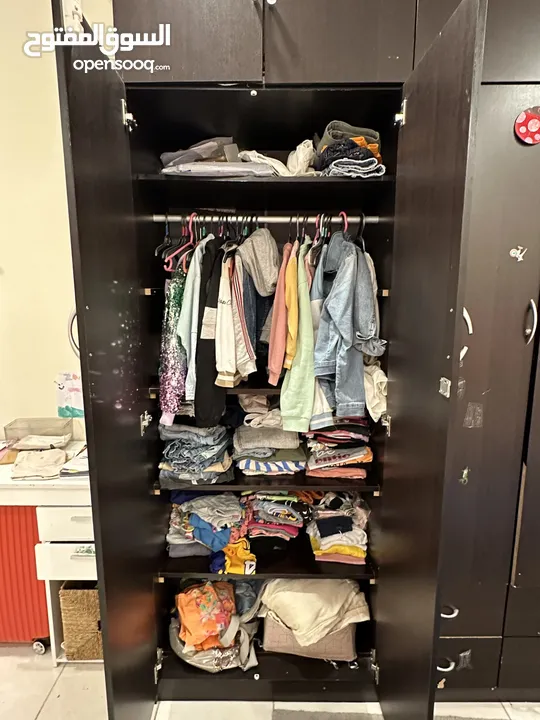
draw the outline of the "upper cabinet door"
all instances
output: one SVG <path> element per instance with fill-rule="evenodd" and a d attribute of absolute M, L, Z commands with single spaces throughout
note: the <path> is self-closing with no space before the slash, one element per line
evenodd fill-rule
<path fill-rule="evenodd" d="M 538 48 L 538 38 L 540 34 L 540 4 L 535 0 L 515 0 L 509 5 L 509 0 L 489 0 L 483 72 L 483 82 L 540 82 L 540 52 Z M 418 5 L 415 56 L 415 66 L 419 62 L 446 22 L 459 4 L 459 0 L 418 0 Z"/>
<path fill-rule="evenodd" d="M 539 47 L 540 27 L 540 3 L 536 0 L 489 0 L 487 31 L 483 78 L 484 82 L 540 82 L 540 51 Z"/>
<path fill-rule="evenodd" d="M 119 32 L 155 32 L 159 23 L 169 23 L 171 27 L 171 46 L 141 47 L 124 55 L 130 59 L 154 60 L 155 64 L 153 73 L 148 70 L 124 70 L 123 79 L 130 82 L 262 82 L 262 0 L 160 0 L 154 3 L 143 0 L 114 0 L 115 23 Z"/>
<path fill-rule="evenodd" d="M 166 527 L 165 507 L 152 496 L 152 466 L 147 463 L 146 439 L 141 437 L 141 417 L 148 406 L 144 396 L 145 379 L 141 365 L 141 348 L 147 340 L 140 318 L 140 305 L 144 300 L 139 291 L 137 252 L 128 133 L 123 120 L 124 85 L 115 70 L 88 72 L 76 68 L 86 61 L 104 60 L 100 50 L 95 45 L 57 50 L 59 86 L 77 308 L 90 469 L 90 477 L 101 610 L 109 716 L 115 720 L 150 720 L 155 696 L 154 672 L 157 644 L 155 614 L 154 582 Z M 53 4 L 55 26 L 63 24 L 59 0 Z"/>
<path fill-rule="evenodd" d="M 369 82 L 403 82 L 412 70 L 416 0 L 277 0 L 274 5 L 265 1 L 265 78 L 268 83 L 346 83 Z"/>
<path fill-rule="evenodd" d="M 392 283 L 391 289 L 388 411 L 391 417 L 391 435 L 387 442 L 384 473 L 380 567 L 376 608 L 378 660 L 380 668 L 379 693 L 387 719 L 424 720 L 431 718 L 434 687 L 434 632 L 438 633 L 438 573 L 445 484 L 456 481 L 449 471 L 455 443 L 453 425 L 456 418 L 460 352 L 463 265 L 467 241 L 477 102 L 481 76 L 486 10 L 485 0 L 465 0 L 404 86 L 405 122 L 399 133 Z"/>

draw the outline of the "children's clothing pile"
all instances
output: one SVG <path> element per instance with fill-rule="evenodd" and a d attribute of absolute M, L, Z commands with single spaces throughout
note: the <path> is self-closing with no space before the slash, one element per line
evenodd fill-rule
<path fill-rule="evenodd" d="M 324 497 L 313 509 L 313 518 L 306 527 L 314 554 L 317 560 L 327 562 L 335 562 L 353 564 L 365 564 L 365 560 L 368 540 L 366 530 L 369 514 L 369 510 L 356 493 L 327 493 Z"/>
<path fill-rule="evenodd" d="M 236 429 L 234 436 L 234 458 L 237 468 L 247 475 L 283 475 L 292 474 L 304 470 L 306 465 L 306 457 L 305 450 L 301 447 L 298 433 L 285 431 L 280 428 L 260 426 L 248 426 L 244 425 Z"/>
<path fill-rule="evenodd" d="M 159 466 L 160 470 L 159 480 L 161 488 L 174 489 L 193 485 L 223 483 L 231 481 L 233 477 L 232 459 L 228 451 L 231 445 L 231 437 L 229 432 L 224 426 L 217 426 L 209 428 L 199 428 L 185 425 L 176 424 L 169 426 L 160 425 L 160 438 L 166 442 L 162 461 Z"/>
<path fill-rule="evenodd" d="M 171 621 L 169 634 L 172 650 L 184 661 L 199 668 L 213 673 L 239 667 L 246 671 L 258 664 L 252 640 L 259 626 L 252 608 L 256 605 L 261 583 L 244 581 L 238 583 L 222 582 L 201 582 L 195 581 L 189 583 L 175 598 L 176 610 Z"/>
<path fill-rule="evenodd" d="M 304 507 L 297 493 L 286 491 L 262 491 L 243 497 L 242 502 L 246 508 L 246 513 L 248 520 L 248 534 L 249 538 L 267 537 L 280 538 L 287 541 L 298 536 L 300 530 L 303 526 L 305 514 Z"/>
<path fill-rule="evenodd" d="M 210 573 L 254 574 L 256 567 L 256 558 L 251 552 L 247 537 L 248 525 L 245 509 L 234 494 L 228 493 L 212 495 L 200 493 L 176 491 L 170 494 L 173 505 L 171 513 L 168 537 L 170 557 L 183 557 L 199 555 L 208 555 Z"/>

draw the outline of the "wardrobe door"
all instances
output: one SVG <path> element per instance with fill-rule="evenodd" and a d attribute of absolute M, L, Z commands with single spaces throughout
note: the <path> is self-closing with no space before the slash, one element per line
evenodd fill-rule
<path fill-rule="evenodd" d="M 119 32 L 155 32 L 159 23 L 170 24 L 171 46 L 151 47 L 141 47 L 131 52 L 117 53 L 116 58 L 122 59 L 154 61 L 154 71 L 144 70 L 123 70 L 124 80 L 132 82 L 233 82 L 262 81 L 262 4 L 264 0 L 160 0 L 156 3 L 145 0 L 114 0 L 115 23 Z"/>
<path fill-rule="evenodd" d="M 462 271 L 465 264 L 462 249 L 467 244 L 477 99 L 481 73 L 486 5 L 484 0 L 465 0 L 404 86 L 405 118 L 399 137 L 391 306 L 388 407 L 391 423 L 384 468 L 380 565 L 376 608 L 378 661 L 380 668 L 379 693 L 387 719 L 422 720 L 431 718 L 435 679 L 435 644 L 437 632 L 439 539 L 445 483 L 453 481 L 449 468 L 454 442 L 452 422 L 457 408 L 461 321 L 456 310 L 462 305 Z"/>
<path fill-rule="evenodd" d="M 143 396 L 144 383 L 140 365 L 140 347 L 146 340 L 139 322 L 139 304 L 143 299 L 138 289 L 137 248 L 134 220 L 128 134 L 123 122 L 124 85 L 115 71 L 90 72 L 86 74 L 73 68 L 74 61 L 99 59 L 100 51 L 95 47 L 64 48 L 57 57 L 68 197 L 90 469 L 90 477 L 101 610 L 109 720 L 149 720 L 155 696 L 154 673 L 157 646 L 153 583 L 166 525 L 163 509 L 150 494 L 152 468 L 145 460 L 147 450 L 141 430 L 141 418 L 148 405 Z M 55 26 L 63 24 L 59 3 L 53 3 Z"/>
<path fill-rule="evenodd" d="M 414 61 L 416 66 L 420 61 L 459 4 L 460 0 L 418 0 L 417 5 L 416 31 Z"/>
<path fill-rule="evenodd" d="M 512 578 L 512 584 L 516 589 L 516 594 L 521 590 L 540 589 L 540 527 L 538 522 L 540 513 L 540 362 L 538 362 L 533 377 L 534 394 L 532 400 L 530 427 L 525 462 L 526 466 L 523 474 L 520 504 L 516 533 L 515 560 Z M 528 209 L 534 221 L 537 236 L 540 219 L 540 212 L 537 206 L 532 204 Z M 538 301 L 538 285 L 531 299 L 531 304 Z M 540 176 L 540 169 L 536 162 L 537 176 Z M 532 232 L 528 239 L 535 240 Z"/>
<path fill-rule="evenodd" d="M 538 45 L 538 39 L 540 35 L 540 3 L 536 0 L 489 0 L 489 7 L 483 79 L 486 82 L 540 82 L 540 53 Z M 535 105 L 539 104 L 537 98 Z"/>
<path fill-rule="evenodd" d="M 540 180 L 540 165 L 534 149 L 515 138 L 513 122 L 522 109 L 534 104 L 535 86 L 482 85 L 480 94 L 464 306 L 467 319 L 461 319 L 463 356 L 459 376 L 459 406 L 456 425 L 459 441 L 454 462 L 454 478 L 446 490 L 441 577 L 443 616 L 441 633 L 446 636 L 501 636 L 511 570 L 514 532 L 522 462 L 522 453 L 534 344 L 530 337 L 540 285 L 540 209 L 536 198 Z M 540 466 L 536 484 L 525 485 L 537 498 L 523 508 L 531 507 L 527 524 L 531 535 L 525 539 L 523 560 L 527 563 L 529 580 L 540 586 L 537 515 L 540 504 Z M 519 573 L 513 582 L 520 584 Z"/>
<path fill-rule="evenodd" d="M 276 0 L 272 5 L 266 0 L 264 24 L 265 78 L 267 83 L 345 83 L 368 82 L 400 82 L 406 79 L 412 68 L 416 0 Z"/>

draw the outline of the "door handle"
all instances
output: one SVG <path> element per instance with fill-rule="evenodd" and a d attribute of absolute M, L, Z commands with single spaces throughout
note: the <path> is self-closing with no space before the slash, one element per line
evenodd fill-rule
<path fill-rule="evenodd" d="M 529 345 L 532 341 L 535 335 L 537 329 L 538 321 L 538 310 L 535 301 L 531 298 L 529 302 L 528 308 L 532 311 L 533 319 L 533 324 L 532 328 L 525 328 L 525 336 L 527 340 L 526 344 Z"/>
<path fill-rule="evenodd" d="M 447 667 L 442 667 L 438 665 L 437 664 L 437 669 L 439 672 L 448 673 L 452 672 L 455 668 L 457 664 L 453 661 L 447 658 L 444 659 L 447 661 L 448 665 Z"/>
<path fill-rule="evenodd" d="M 454 608 L 456 607 L 449 605 L 443 606 L 451 611 L 447 613 L 443 610 L 440 614 L 440 617 L 446 619 L 452 619 L 458 616 L 459 612 L 460 612 L 458 608 Z"/>

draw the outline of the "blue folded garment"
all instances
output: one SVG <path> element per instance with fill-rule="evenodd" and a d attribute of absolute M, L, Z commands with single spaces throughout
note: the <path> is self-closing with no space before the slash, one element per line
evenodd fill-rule
<path fill-rule="evenodd" d="M 231 531 L 227 528 L 222 530 L 216 531 L 212 525 L 202 519 L 197 514 L 193 513 L 189 515 L 189 523 L 194 527 L 194 538 L 216 552 L 220 551 L 229 543 Z"/>

